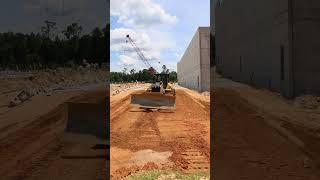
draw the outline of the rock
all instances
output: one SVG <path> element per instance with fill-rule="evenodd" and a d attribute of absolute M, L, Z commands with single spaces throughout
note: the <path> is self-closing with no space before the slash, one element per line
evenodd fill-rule
<path fill-rule="evenodd" d="M 34 94 L 34 93 L 24 90 L 22 90 L 18 95 L 14 97 L 14 99 L 9 102 L 9 107 L 14 107 L 21 104 L 26 101 L 30 99 Z"/>
<path fill-rule="evenodd" d="M 15 100 L 13 100 L 9 102 L 9 106 L 7 107 L 14 107 L 20 104 L 22 102 Z"/>

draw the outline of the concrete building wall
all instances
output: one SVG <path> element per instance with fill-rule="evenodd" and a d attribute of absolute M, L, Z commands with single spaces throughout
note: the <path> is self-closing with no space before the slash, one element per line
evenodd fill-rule
<path fill-rule="evenodd" d="M 240 1 L 234 0 L 216 0 L 214 4 L 215 6 L 215 21 L 216 57 L 217 71 L 222 73 L 223 76 L 230 78 L 236 81 L 244 82 L 259 87 L 268 88 L 272 90 L 277 91 L 288 97 L 298 96 L 304 93 L 315 93 L 320 94 L 320 7 L 320 1 L 316 0 L 262 0 L 258 1 L 250 0 L 244 0 Z"/>
<path fill-rule="evenodd" d="M 209 40 L 210 32 L 209 27 L 200 27 L 195 34 L 192 39 L 189 45 L 177 66 L 178 84 L 185 87 L 199 91 L 206 91 L 210 90 L 210 53 Z"/>
<path fill-rule="evenodd" d="M 196 90 L 200 90 L 200 52 L 199 35 L 198 30 L 193 37 L 190 43 L 178 64 L 177 65 L 177 72 L 178 84 L 185 87 Z M 199 80 L 199 87 L 198 84 L 198 78 Z"/>
<path fill-rule="evenodd" d="M 296 94 L 309 93 L 315 93 L 320 94 L 320 29 L 320 0 L 294 0 L 293 6 L 294 22 L 293 46 L 294 48 L 294 88 Z"/>
<path fill-rule="evenodd" d="M 217 71 L 222 73 L 223 76 L 238 81 L 250 84 L 254 86 L 267 88 L 281 92 L 290 97 L 290 89 L 289 85 L 290 79 L 289 69 L 284 69 L 281 75 L 281 57 L 283 57 L 283 67 L 288 67 L 289 62 L 288 37 L 288 5 L 287 0 L 263 0 L 259 1 L 249 0 L 244 0 L 240 1 L 234 0 L 227 0 L 217 4 L 215 2 L 215 25 L 216 55 Z M 281 48 L 283 52 L 281 55 Z"/>
<path fill-rule="evenodd" d="M 199 28 L 200 40 L 200 67 L 201 71 L 200 82 L 201 87 L 200 91 L 209 91 L 210 89 L 210 29 L 207 27 L 201 27 Z"/>

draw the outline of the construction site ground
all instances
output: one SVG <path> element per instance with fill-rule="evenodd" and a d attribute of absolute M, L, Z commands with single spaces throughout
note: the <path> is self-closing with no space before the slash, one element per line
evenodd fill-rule
<path fill-rule="evenodd" d="M 106 149 L 98 146 L 105 141 L 99 139 L 94 136 L 85 134 L 75 134 L 65 132 L 67 121 L 66 114 L 68 110 L 65 102 L 75 102 L 80 99 L 84 102 L 88 99 L 97 98 L 105 98 L 107 93 L 105 84 L 96 84 L 66 89 L 53 90 L 48 93 L 35 95 L 30 98 L 21 104 L 14 107 L 8 107 L 6 104 L 0 107 L 0 177 L 5 180 L 24 179 L 78 179 L 106 179 L 107 169 L 107 160 Z M 2 92 L 3 97 L 6 92 Z M 5 100 L 1 102 L 7 104 Z"/>
<path fill-rule="evenodd" d="M 210 96 L 208 93 L 204 94 L 200 94 L 196 92 L 182 87 L 176 86 L 176 110 L 170 110 L 148 111 L 130 106 L 130 94 L 134 92 L 141 91 L 149 85 L 146 84 L 138 89 L 133 89 L 111 96 L 110 115 L 110 165 L 112 179 L 120 179 L 145 170 L 176 170 L 184 172 L 205 172 L 209 173 L 210 165 Z"/>
<path fill-rule="evenodd" d="M 258 89 L 223 78 L 219 75 L 212 73 L 211 75 L 213 91 L 212 94 L 213 106 L 213 147 L 213 166 L 212 168 L 215 179 L 233 180 L 235 179 L 254 180 L 260 179 L 273 180 L 277 179 L 282 180 L 313 180 L 320 179 L 319 170 L 320 144 L 320 115 L 319 107 L 313 103 L 301 97 L 294 100 L 288 100 L 277 94 L 263 89 Z"/>

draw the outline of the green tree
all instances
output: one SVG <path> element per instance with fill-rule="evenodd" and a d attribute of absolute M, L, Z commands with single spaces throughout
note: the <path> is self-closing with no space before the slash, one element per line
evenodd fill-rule
<path fill-rule="evenodd" d="M 124 67 L 122 72 L 125 74 L 127 73 L 127 69 L 128 68 Z"/>
<path fill-rule="evenodd" d="M 108 31 L 110 26 L 109 23 L 104 29 L 94 28 L 92 32 L 88 34 L 82 34 L 82 27 L 77 23 L 73 23 L 67 26 L 63 32 L 65 38 L 61 38 L 55 34 L 56 26 L 56 22 L 46 21 L 41 28 L 39 33 L 29 33 L 31 34 L 7 32 L 0 33 L 0 69 L 16 69 L 17 66 L 20 69 L 40 68 L 64 66 L 66 64 L 79 64 L 83 59 L 87 59 L 89 63 L 98 63 L 100 64 L 107 61 L 109 55 L 106 43 L 109 42 L 109 35 Z M 125 77 L 119 74 L 119 78 Z"/>
<path fill-rule="evenodd" d="M 169 81 L 172 82 L 177 82 L 177 73 L 175 71 L 171 71 L 169 74 Z"/>
<path fill-rule="evenodd" d="M 64 29 L 62 32 L 64 36 L 65 36 L 67 40 L 73 39 L 74 38 L 79 39 L 80 35 L 81 37 L 82 27 L 77 23 L 72 23 L 72 24 L 67 26 L 65 31 Z"/>
<path fill-rule="evenodd" d="M 45 25 L 41 27 L 41 31 L 43 36 L 49 39 L 50 38 L 52 37 L 54 32 L 57 28 L 56 26 L 56 22 L 46 20 L 44 23 L 45 23 Z"/>

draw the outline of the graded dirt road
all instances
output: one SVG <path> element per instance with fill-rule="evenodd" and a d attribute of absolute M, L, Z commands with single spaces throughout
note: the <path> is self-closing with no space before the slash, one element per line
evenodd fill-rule
<path fill-rule="evenodd" d="M 111 116 L 110 135 L 110 157 L 111 175 L 112 179 L 119 179 L 141 170 L 160 169 L 172 169 L 181 170 L 187 172 L 209 172 L 210 166 L 210 103 L 203 101 L 182 88 L 176 89 L 176 109 L 173 111 L 146 111 L 142 109 L 138 109 L 130 106 L 130 93 L 135 92 L 134 90 L 117 96 L 111 97 L 111 106 L 110 112 Z"/>
<path fill-rule="evenodd" d="M 36 96 L 29 101 L 20 106 L 14 108 L 0 116 L 1 126 L 0 137 L 0 179 L 8 180 L 29 179 L 106 179 L 107 161 L 106 149 L 96 146 L 99 142 L 94 136 L 86 135 L 78 135 L 65 132 L 67 121 L 67 108 L 65 102 L 67 101 L 71 102 L 81 100 L 96 98 L 103 98 L 107 95 L 104 89 L 97 91 L 83 91 L 55 93 L 50 96 Z"/>
<path fill-rule="evenodd" d="M 215 88 L 213 97 L 214 121 L 213 119 L 214 142 L 214 146 L 210 146 L 214 149 L 213 159 L 214 179 L 232 180 L 236 179 L 251 180 L 316 180 L 320 179 L 318 169 L 304 150 L 279 131 L 266 122 L 272 121 L 272 117 L 265 117 L 266 113 L 260 114 L 257 108 L 249 103 L 246 99 L 242 98 L 236 90 L 229 88 Z M 278 122 L 278 119 L 273 120 Z"/>

